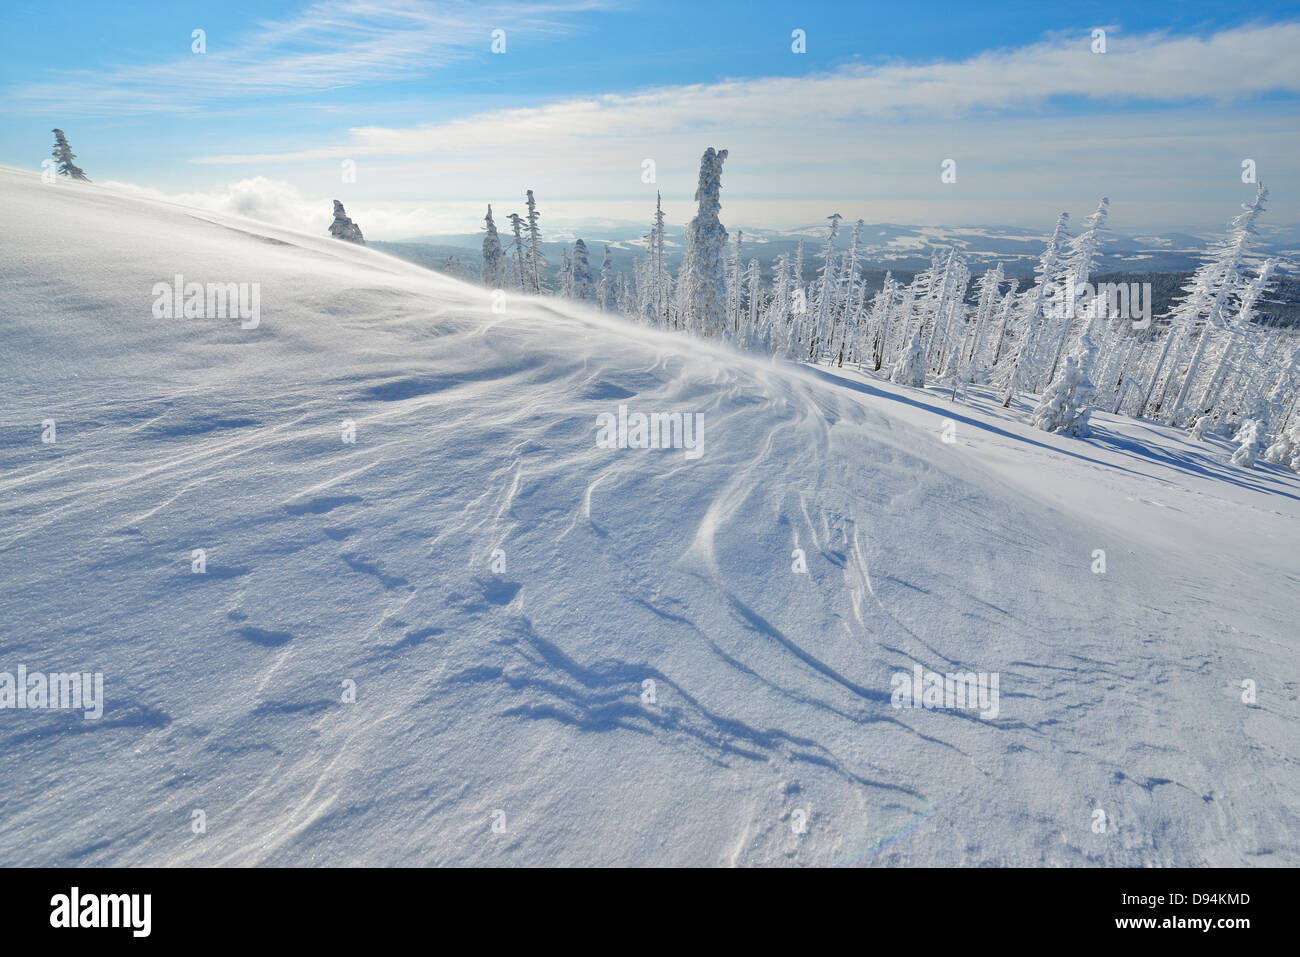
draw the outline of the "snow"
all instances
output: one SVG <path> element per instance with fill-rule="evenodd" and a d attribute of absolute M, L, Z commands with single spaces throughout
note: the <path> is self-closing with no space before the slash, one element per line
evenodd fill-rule
<path fill-rule="evenodd" d="M 767 363 L 682 335 L 645 331 L 570 302 L 513 296 L 495 313 L 491 293 L 346 242 L 0 169 L 6 331 L 0 351 L 0 670 L 103 671 L 104 715 L 0 709 L 0 864 L 664 864 L 1211 865 L 1300 863 L 1296 651 L 1300 477 L 1278 465 L 1233 468 L 1230 442 L 1096 412 L 1086 441 L 1030 427 L 1031 396 L 1007 409 L 979 386 L 962 402 L 850 371 Z M 237 319 L 154 319 L 152 287 L 178 274 L 197 282 L 260 283 L 261 322 L 245 330 Z M 914 667 L 999 675 L 1000 713 L 891 707 L 891 677 Z M 596 417 L 629 410 L 703 415 L 703 451 L 596 447 Z M 1243 704 L 1242 680 L 1257 682 L 1257 702 Z M 197 548 L 206 550 L 206 575 L 190 572 Z M 40 441 L 46 419 L 57 423 L 57 442 Z"/>

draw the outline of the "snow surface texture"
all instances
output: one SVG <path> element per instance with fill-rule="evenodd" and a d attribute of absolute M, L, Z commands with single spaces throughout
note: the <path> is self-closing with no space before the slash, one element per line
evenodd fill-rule
<path fill-rule="evenodd" d="M 897 864 L 1300 864 L 1296 641 L 1300 478 L 1278 465 L 1232 468 L 1230 443 L 1097 413 L 1086 442 L 1042 432 L 975 387 L 966 404 L 862 375 L 763 363 L 684 336 L 644 331 L 570 303 L 515 297 L 494 314 L 490 293 L 323 235 L 319 237 L 2 170 L 5 333 L 0 342 L 0 671 L 103 671 L 106 705 L 100 721 L 62 711 L 0 710 L 0 865 L 39 864 Z M 154 319 L 152 287 L 179 272 L 189 281 L 261 283 L 261 324 L 244 330 L 237 319 Z M 1000 714 L 891 707 L 891 675 L 924 668 L 1000 674 Z M 596 415 L 629 411 L 702 413 L 704 452 L 597 448 Z M 1242 703 L 1242 680 L 1257 682 L 1257 703 Z M 45 419 L 57 421 L 57 442 L 40 441 Z M 191 573 L 196 548 L 206 549 L 206 574 Z M 342 442 L 341 421 L 355 421 L 356 444 Z M 1106 573 L 1093 574 L 1094 549 L 1106 550 Z"/>

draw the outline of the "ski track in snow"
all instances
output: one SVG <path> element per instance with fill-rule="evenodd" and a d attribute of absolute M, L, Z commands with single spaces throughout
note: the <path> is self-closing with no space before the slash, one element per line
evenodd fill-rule
<path fill-rule="evenodd" d="M 676 335 L 652 333 L 563 302 L 512 297 L 506 315 L 492 314 L 488 292 L 344 243 L 0 169 L 0 192 L 12 218 L 0 262 L 9 308 L 0 356 L 0 669 L 103 671 L 107 707 L 99 722 L 59 711 L 0 711 L 0 865 L 274 864 L 1157 865 L 1300 864 L 1296 652 L 1300 480 L 1279 468 L 1233 469 L 1225 444 L 1200 444 L 1157 425 L 1098 414 L 1096 437 L 1082 442 L 1039 432 L 977 390 L 968 405 L 845 370 L 774 365 Z M 891 708 L 890 676 L 916 663 L 930 670 L 1000 673 L 1001 714 Z M 242 331 L 236 319 L 153 319 L 151 286 L 177 273 L 195 282 L 261 282 L 262 325 Z M 624 403 L 633 411 L 704 413 L 704 453 L 596 449 L 595 417 Z M 1258 704 L 1241 703 L 1241 679 L 1258 681 Z M 207 550 L 207 574 L 190 574 L 194 548 Z M 56 419 L 58 442 L 41 444 L 40 422 Z M 1106 549 L 1107 573 L 1091 574 L 1094 548 Z M 939 441 L 944 418 L 957 422 L 957 443 Z M 1108 833 L 1092 833 L 1093 809 L 1106 810 Z M 356 422 L 356 444 L 340 441 L 341 420 Z M 206 812 L 207 833 L 191 832 L 192 810 Z M 793 549 L 805 551 L 807 575 L 791 571 Z M 357 703 L 342 702 L 343 681 L 356 682 Z"/>

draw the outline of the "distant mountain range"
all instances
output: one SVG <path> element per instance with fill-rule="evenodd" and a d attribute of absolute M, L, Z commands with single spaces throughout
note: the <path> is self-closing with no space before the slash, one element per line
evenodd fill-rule
<path fill-rule="evenodd" d="M 975 277 L 1000 262 L 1008 276 L 1024 280 L 1031 277 L 1049 235 L 1020 227 L 942 227 L 873 224 L 863 227 L 862 273 L 871 292 L 879 288 L 887 271 L 903 282 L 930 265 L 931 250 L 956 246 L 962 250 Z M 1217 235 L 1180 232 L 1133 235 L 1108 230 L 1094 275 L 1112 281 L 1153 281 L 1155 313 L 1161 314 L 1177 295 L 1188 274 L 1200 265 L 1208 247 L 1219 239 Z M 458 273 L 465 279 L 478 279 L 482 232 L 423 236 L 399 242 L 370 241 L 369 246 L 438 271 Z M 1277 257 L 1283 263 L 1262 316 L 1285 325 L 1300 324 L 1300 231 L 1296 227 L 1262 226 L 1255 248 L 1261 256 Z M 638 235 L 636 224 L 602 221 L 576 234 L 553 236 L 542 245 L 553 278 L 577 234 L 588 244 L 593 275 L 597 277 L 606 245 L 615 271 L 631 275 L 635 258 L 644 254 L 645 240 Z M 743 259 L 757 258 L 766 281 L 778 256 L 794 257 L 799 240 L 804 241 L 804 280 L 814 279 L 827 226 L 820 224 L 789 230 L 729 230 L 732 242 L 743 232 Z M 676 274 L 684 249 L 683 230 L 669 229 L 669 270 Z M 835 248 L 841 251 L 848 249 L 852 224 L 842 225 Z M 503 246 L 510 236 L 502 234 Z"/>
<path fill-rule="evenodd" d="M 957 246 L 964 252 L 975 275 L 1001 261 L 1008 276 L 1030 276 L 1049 234 L 1021 227 L 943 227 L 873 224 L 863 227 L 863 262 L 869 267 L 913 272 L 928 267 L 931 248 Z M 1219 238 L 1215 235 L 1174 232 L 1130 235 L 1108 230 L 1098 266 L 1098 272 L 1189 272 L 1199 266 L 1205 249 Z M 590 248 L 593 267 L 598 264 L 608 244 L 615 270 L 630 271 L 632 259 L 644 249 L 646 227 L 635 224 L 600 221 L 590 229 L 550 236 L 546 246 L 548 257 L 558 267 L 560 250 L 580 235 Z M 766 271 L 780 254 L 792 255 L 799 240 L 804 240 L 807 275 L 811 276 L 827 228 L 824 223 L 788 230 L 743 230 L 745 258 L 757 258 Z M 370 245 L 399 254 L 398 247 L 428 247 L 426 255 L 436 259 L 457 256 L 477 262 L 482 233 L 420 236 L 397 243 L 374 242 Z M 1300 227 L 1262 226 L 1257 247 L 1260 253 L 1300 264 Z M 670 267 L 677 268 L 683 249 L 683 230 L 669 228 Z M 838 236 L 837 249 L 847 249 L 852 224 L 844 223 Z M 733 241 L 742 230 L 728 228 Z"/>

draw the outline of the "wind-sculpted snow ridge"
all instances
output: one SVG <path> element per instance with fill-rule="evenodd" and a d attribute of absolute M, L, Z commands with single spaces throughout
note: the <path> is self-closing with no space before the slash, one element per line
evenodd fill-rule
<path fill-rule="evenodd" d="M 861 375 L 767 364 L 685 337 L 647 332 L 568 303 L 512 296 L 497 314 L 489 292 L 338 241 L 3 170 L 5 333 L 0 351 L 0 671 L 103 672 L 103 717 L 39 708 L 0 710 L 0 864 L 773 864 L 1300 864 L 1295 637 L 1300 480 L 1282 468 L 1231 469 L 1226 445 L 1201 446 L 1160 427 L 1096 414 L 1087 442 L 1041 432 L 975 389 L 970 405 Z M 155 285 L 183 282 L 259 284 L 259 319 L 154 317 Z M 894 708 L 890 695 L 913 668 L 997 678 L 996 708 Z M 597 438 L 621 414 L 684 413 L 701 425 L 692 448 L 640 449 Z"/>

